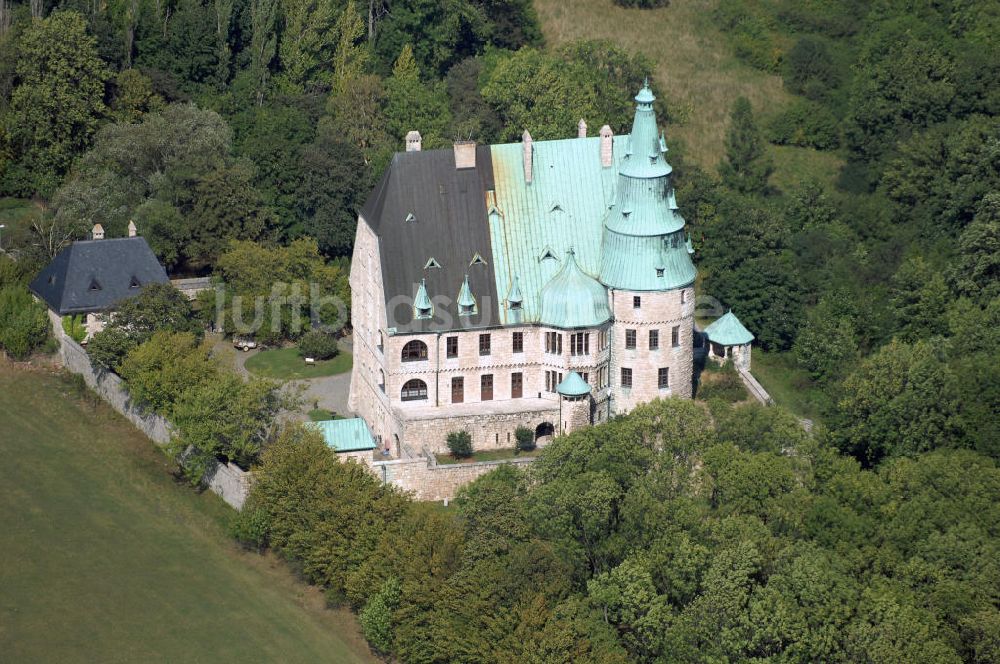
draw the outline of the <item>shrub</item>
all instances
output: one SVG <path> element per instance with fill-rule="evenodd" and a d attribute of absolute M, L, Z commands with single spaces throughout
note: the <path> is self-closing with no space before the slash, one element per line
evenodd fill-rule
<path fill-rule="evenodd" d="M 372 596 L 359 615 L 359 619 L 365 637 L 373 648 L 382 653 L 391 652 L 393 636 L 393 625 L 392 614 L 399 605 L 401 596 L 401 588 L 399 580 L 394 577 L 385 581 L 380 590 Z"/>
<path fill-rule="evenodd" d="M 320 360 L 329 359 L 337 355 L 339 351 L 336 338 L 331 334 L 318 330 L 311 330 L 302 336 L 298 345 L 300 354 L 304 357 L 314 358 Z"/>
<path fill-rule="evenodd" d="M 773 143 L 781 145 L 792 145 L 826 150 L 838 147 L 840 139 L 837 119 L 829 109 L 817 103 L 806 101 L 798 101 L 770 119 L 767 125 L 768 139 Z"/>
<path fill-rule="evenodd" d="M 464 431 L 456 431 L 452 432 L 447 435 L 447 445 L 453 457 L 458 458 L 466 458 L 471 457 L 473 452 L 471 436 L 468 432 Z"/>
<path fill-rule="evenodd" d="M 65 334 L 78 343 L 82 343 L 86 337 L 85 316 L 81 314 L 76 315 L 71 315 L 63 316 L 62 321 L 62 327 Z"/>
<path fill-rule="evenodd" d="M 711 361 L 706 364 L 706 368 L 699 383 L 697 391 L 697 398 L 704 400 L 719 399 L 726 402 L 733 403 L 744 400 L 747 395 L 746 390 L 732 362 L 728 362 L 720 367 L 717 363 Z"/>
<path fill-rule="evenodd" d="M 268 515 L 266 511 L 260 508 L 247 505 L 230 523 L 229 529 L 230 535 L 248 549 L 254 549 L 260 552 L 267 546 L 267 542 L 269 527 Z"/>
<path fill-rule="evenodd" d="M 29 356 L 33 350 L 45 343 L 48 337 L 49 326 L 45 306 L 33 300 L 27 289 L 20 286 L 10 286 L 0 290 L 0 347 L 16 359 L 23 359 Z"/>
<path fill-rule="evenodd" d="M 531 429 L 520 425 L 515 431 L 516 450 L 521 451 L 530 451 L 534 449 L 536 445 L 534 433 Z"/>

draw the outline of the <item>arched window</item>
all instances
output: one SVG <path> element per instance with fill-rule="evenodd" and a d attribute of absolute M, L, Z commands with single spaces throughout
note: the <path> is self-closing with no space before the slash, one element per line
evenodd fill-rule
<path fill-rule="evenodd" d="M 419 379 L 411 379 L 404 384 L 401 391 L 401 401 L 425 400 L 428 398 L 427 386 L 425 382 Z"/>
<path fill-rule="evenodd" d="M 412 340 L 404 345 L 401 354 L 401 361 L 411 361 L 426 360 L 428 355 L 427 345 L 423 341 L 417 340 Z"/>

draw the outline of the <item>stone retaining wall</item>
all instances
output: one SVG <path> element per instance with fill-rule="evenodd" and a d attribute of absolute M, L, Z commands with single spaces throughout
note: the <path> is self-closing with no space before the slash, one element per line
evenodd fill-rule
<path fill-rule="evenodd" d="M 160 415 L 146 412 L 132 401 L 124 381 L 112 372 L 95 371 L 85 350 L 62 332 L 60 327 L 57 333 L 60 343 L 60 357 L 65 368 L 74 374 L 81 375 L 87 385 L 112 407 L 155 443 L 161 446 L 168 444 L 173 431 L 171 423 Z M 230 463 L 225 464 L 217 463 L 215 467 L 209 469 L 205 476 L 204 483 L 207 488 L 237 510 L 241 509 L 250 489 L 252 474 Z"/>
<path fill-rule="evenodd" d="M 421 458 L 386 461 L 374 461 L 370 466 L 373 473 L 386 484 L 391 484 L 404 491 L 411 493 L 416 500 L 425 501 L 440 501 L 453 499 L 459 488 L 505 464 L 521 465 L 530 463 L 535 460 L 529 457 L 525 458 L 483 462 L 448 464 L 437 464 L 432 454 Z"/>

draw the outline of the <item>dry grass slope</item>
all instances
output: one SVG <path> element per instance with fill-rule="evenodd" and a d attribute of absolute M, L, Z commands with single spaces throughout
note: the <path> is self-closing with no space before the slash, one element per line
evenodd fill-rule
<path fill-rule="evenodd" d="M 607 0 L 537 0 L 536 5 L 548 43 L 554 46 L 577 39 L 609 39 L 635 52 L 642 52 L 655 61 L 655 93 L 665 96 L 669 105 L 682 110 L 684 123 L 667 128 L 667 141 L 678 138 L 684 141 L 688 157 L 703 167 L 714 169 L 723 156 L 723 143 L 733 102 L 740 96 L 747 96 L 759 118 L 770 115 L 787 104 L 791 96 L 783 89 L 780 77 L 761 72 L 739 61 L 733 54 L 725 37 L 713 23 L 713 11 L 719 0 L 672 0 L 668 7 L 652 10 L 624 9 Z M 801 161 L 811 161 L 813 150 L 797 156 L 794 168 L 785 161 L 797 148 L 787 148 L 775 156 L 778 167 L 777 179 L 802 167 Z M 822 165 L 831 160 L 830 155 L 822 155 Z M 830 168 L 821 166 L 815 170 L 825 174 Z"/>

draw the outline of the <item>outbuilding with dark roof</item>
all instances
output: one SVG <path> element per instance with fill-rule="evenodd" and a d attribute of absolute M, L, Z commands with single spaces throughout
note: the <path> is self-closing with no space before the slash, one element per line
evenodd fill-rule
<path fill-rule="evenodd" d="M 168 275 L 143 237 L 136 236 L 124 238 L 77 241 L 62 251 L 36 277 L 30 284 L 31 291 L 46 303 L 52 310 L 60 315 L 94 313 L 112 309 L 123 300 L 137 295 L 142 287 L 150 283 L 169 283 Z"/>

